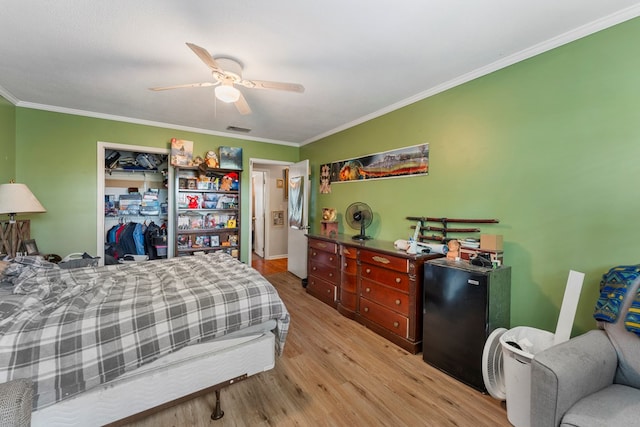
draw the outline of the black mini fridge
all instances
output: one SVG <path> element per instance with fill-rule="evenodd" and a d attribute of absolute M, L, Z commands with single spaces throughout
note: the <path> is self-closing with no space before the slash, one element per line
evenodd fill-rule
<path fill-rule="evenodd" d="M 423 344 L 423 357 L 424 361 L 472 387 L 486 393 L 482 372 L 482 354 L 485 342 L 491 332 L 498 327 L 509 328 L 510 318 L 510 267 L 501 267 L 494 269 L 475 266 L 465 261 L 457 261 L 441 258 L 424 263 Z"/>

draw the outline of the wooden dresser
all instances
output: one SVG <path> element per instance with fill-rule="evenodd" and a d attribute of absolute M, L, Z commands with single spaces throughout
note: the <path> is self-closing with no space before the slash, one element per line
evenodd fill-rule
<path fill-rule="evenodd" d="M 310 238 L 308 242 L 308 278 L 306 290 L 310 294 L 333 307 L 337 307 L 340 278 L 339 273 L 339 263 L 338 244 L 329 240 L 313 239 Z"/>
<path fill-rule="evenodd" d="M 385 338 L 414 354 L 421 351 L 422 337 L 422 301 L 423 265 L 426 260 L 442 257 L 438 254 L 410 255 L 395 249 L 392 242 L 378 240 L 356 241 L 349 236 L 339 234 L 332 238 L 319 235 L 308 235 L 308 279 L 307 292 L 338 310 L 342 314 L 361 323 Z"/>

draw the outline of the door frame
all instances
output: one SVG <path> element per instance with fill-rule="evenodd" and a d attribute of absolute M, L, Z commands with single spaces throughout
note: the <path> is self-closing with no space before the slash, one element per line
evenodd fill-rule
<path fill-rule="evenodd" d="M 259 256 L 266 259 L 266 243 L 268 240 L 268 230 L 266 226 L 266 207 L 269 203 L 268 196 L 268 192 L 265 187 L 268 180 L 269 172 L 258 169 L 254 169 L 251 173 L 251 203 L 252 214 L 250 218 L 251 219 L 253 244 L 251 249 Z M 262 224 L 258 226 L 259 221 L 254 221 L 260 208 L 262 209 Z M 258 189 L 254 181 L 254 176 L 260 176 L 262 189 Z M 261 193 L 261 199 L 262 203 L 259 207 L 256 203 L 255 205 L 256 195 Z M 262 246 L 260 249 L 256 243 L 260 242 Z M 261 229 L 261 233 L 256 232 Z"/>
<path fill-rule="evenodd" d="M 170 149 L 108 142 L 98 141 L 97 144 L 97 206 L 96 211 L 97 215 L 96 236 L 96 252 L 99 257 L 99 265 L 104 265 L 105 251 L 104 243 L 106 239 L 104 223 L 105 221 L 104 211 L 105 181 L 105 156 L 106 150 L 128 151 L 141 153 L 160 154 L 170 156 Z M 174 168 L 168 165 L 168 184 L 167 188 L 168 196 L 168 218 L 167 222 L 168 226 L 167 235 L 168 240 L 167 255 L 168 258 L 172 257 L 174 253 L 174 197 Z"/>
<path fill-rule="evenodd" d="M 273 160 L 268 159 L 250 158 L 249 161 L 249 196 L 251 199 L 253 192 L 253 183 L 251 178 L 255 169 L 259 171 L 260 169 L 260 165 L 273 165 L 286 167 L 296 162 Z M 248 264 L 251 264 L 252 251 L 251 238 L 251 232 L 249 232 L 243 243 L 249 249 L 248 256 Z M 250 199 L 248 203 L 249 209 L 249 217 L 250 222 L 253 217 L 253 207 Z M 268 236 L 268 228 L 265 223 L 265 248 Z M 265 196 L 265 204 L 268 200 L 268 196 Z M 265 259 L 267 259 L 267 251 L 265 250 Z M 266 212 L 265 213 L 265 222 L 267 221 Z"/>

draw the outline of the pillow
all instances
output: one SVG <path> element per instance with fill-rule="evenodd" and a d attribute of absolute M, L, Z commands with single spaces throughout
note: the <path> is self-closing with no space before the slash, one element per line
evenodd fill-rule
<path fill-rule="evenodd" d="M 640 388 L 640 359 L 637 354 L 640 354 L 640 337 L 627 329 L 624 321 L 620 321 L 613 323 L 603 322 L 602 327 L 606 332 L 618 355 L 618 368 L 616 375 L 615 382 L 636 388 Z M 628 287 L 626 296 L 621 304 L 620 317 L 624 318 L 628 311 L 640 288 L 640 278 L 636 278 Z"/>

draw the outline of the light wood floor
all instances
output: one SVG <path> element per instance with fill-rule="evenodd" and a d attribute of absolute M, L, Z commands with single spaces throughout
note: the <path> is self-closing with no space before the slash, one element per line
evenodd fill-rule
<path fill-rule="evenodd" d="M 291 314 L 291 324 L 283 356 L 277 359 L 275 368 L 224 389 L 222 393 L 222 405 L 225 415 L 221 420 L 211 421 L 209 417 L 215 401 L 214 393 L 194 399 L 129 425 L 139 427 L 200 426 L 220 427 L 237 426 L 453 426 L 461 427 L 509 426 L 503 404 L 459 382 L 425 363 L 420 354 L 412 355 L 380 337 L 361 325 L 340 315 L 333 309 L 307 294 L 301 286 L 298 277 L 286 272 L 265 275 L 277 289 Z"/>

